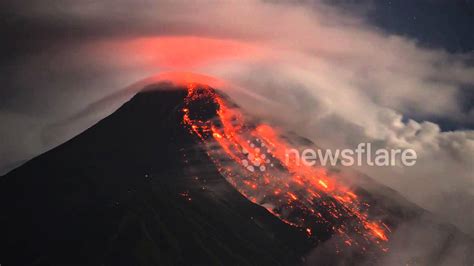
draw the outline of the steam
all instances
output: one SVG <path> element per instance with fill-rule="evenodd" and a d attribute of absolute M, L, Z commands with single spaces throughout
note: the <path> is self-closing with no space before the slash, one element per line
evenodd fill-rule
<path fill-rule="evenodd" d="M 434 121 L 446 121 L 466 129 L 474 125 L 474 110 L 460 101 L 465 95 L 465 89 L 474 86 L 474 68 L 468 63 L 473 56 L 454 54 L 418 46 L 416 41 L 387 33 L 370 25 L 361 18 L 316 1 L 310 4 L 289 4 L 248 0 L 236 3 L 175 1 L 139 2 L 126 0 L 116 1 L 64 1 L 60 4 L 50 0 L 22 6 L 21 0 L 4 11 L 23 20 L 26 26 L 25 32 L 42 33 L 42 41 L 34 42 L 33 52 L 20 50 L 13 60 L 6 62 L 4 85 L 9 89 L 1 93 L 0 134 L 5 141 L 0 144 L 0 163 L 4 171 L 65 141 L 112 112 L 133 94 L 125 94 L 107 101 L 107 105 L 79 118 L 75 116 L 93 103 L 111 95 L 139 79 L 164 71 L 183 70 L 211 75 L 236 85 L 248 93 L 228 92 L 231 97 L 247 111 L 258 117 L 310 139 L 319 146 L 327 148 L 352 148 L 361 142 L 370 142 L 380 147 L 415 149 L 418 154 L 418 163 L 412 167 L 363 167 L 359 170 L 397 191 L 410 200 L 474 236 L 474 216 L 472 209 L 474 202 L 474 130 L 443 131 Z M 51 126 L 64 121 L 61 127 Z M 58 34 L 67 31 L 70 35 Z"/>

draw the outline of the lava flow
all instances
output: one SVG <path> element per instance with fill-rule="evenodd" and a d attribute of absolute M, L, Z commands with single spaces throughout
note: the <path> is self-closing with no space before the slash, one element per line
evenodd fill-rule
<path fill-rule="evenodd" d="M 338 235 L 344 245 L 356 247 L 363 253 L 374 245 L 387 252 L 385 245 L 388 240 L 389 227 L 381 221 L 370 219 L 368 214 L 369 204 L 361 199 L 357 194 L 335 177 L 328 175 L 324 168 L 300 164 L 293 158 L 287 157 L 286 151 L 294 148 L 269 125 L 249 121 L 239 109 L 209 87 L 195 84 L 189 84 L 183 110 L 183 121 L 193 134 L 197 135 L 205 144 L 208 155 L 218 168 L 220 172 L 240 193 L 253 202 L 262 206 L 286 223 L 304 230 L 310 238 L 319 241 L 324 236 Z"/>

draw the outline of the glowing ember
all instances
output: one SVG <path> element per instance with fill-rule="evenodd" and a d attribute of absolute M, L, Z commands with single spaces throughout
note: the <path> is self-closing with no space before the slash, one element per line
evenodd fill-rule
<path fill-rule="evenodd" d="M 298 164 L 286 156 L 286 151 L 292 148 L 271 126 L 247 121 L 241 111 L 233 106 L 222 96 L 217 94 L 210 88 L 190 83 L 183 111 L 183 123 L 189 127 L 191 132 L 199 137 L 206 146 L 208 154 L 221 173 L 240 193 L 253 202 L 259 204 L 286 223 L 299 228 L 312 238 L 318 235 L 318 231 L 327 234 L 337 233 L 346 245 L 359 247 L 362 252 L 374 245 L 386 252 L 384 242 L 388 241 L 386 230 L 389 231 L 388 227 L 380 221 L 370 220 L 367 213 L 369 204 L 361 201 L 357 195 L 336 178 L 327 175 L 325 169 Z"/>

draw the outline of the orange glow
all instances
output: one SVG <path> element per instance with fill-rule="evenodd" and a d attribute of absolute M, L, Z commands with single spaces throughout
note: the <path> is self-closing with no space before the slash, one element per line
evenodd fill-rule
<path fill-rule="evenodd" d="M 184 125 L 204 143 L 210 158 L 216 165 L 222 175 L 243 195 L 253 202 L 262 205 L 271 213 L 286 223 L 300 228 L 308 233 L 308 237 L 314 237 L 316 231 L 313 226 L 322 225 L 340 235 L 346 245 L 358 247 L 361 251 L 365 252 L 369 246 L 375 245 L 382 250 L 386 249 L 382 242 L 388 241 L 388 236 L 383 227 L 389 231 L 386 225 L 370 219 L 368 213 L 369 204 L 360 200 L 356 193 L 343 183 L 335 176 L 329 176 L 324 168 L 309 166 L 292 161 L 286 161 L 286 151 L 294 148 L 270 125 L 248 120 L 243 112 L 229 103 L 226 98 L 216 93 L 209 87 L 200 85 L 196 83 L 189 83 L 188 88 L 188 95 L 185 100 L 185 105 L 182 110 Z M 192 108 L 196 102 L 208 104 L 216 108 L 214 117 L 203 117 L 199 112 L 203 106 Z"/>
<path fill-rule="evenodd" d="M 118 53 L 129 58 L 129 62 L 141 63 L 138 65 L 148 65 L 154 67 L 158 67 L 170 70 L 186 70 L 209 63 L 221 60 L 242 60 L 259 57 L 263 54 L 263 51 L 253 44 L 240 41 L 225 39 L 194 37 L 192 36 L 169 36 L 165 37 L 149 37 L 123 40 L 119 42 L 115 41 L 104 42 L 95 45 L 94 49 L 102 53 Z"/>
<path fill-rule="evenodd" d="M 319 180 L 318 183 L 326 189 L 328 188 L 328 186 L 323 180 Z"/>
<path fill-rule="evenodd" d="M 388 239 L 383 230 L 375 223 L 367 223 L 366 225 L 376 236 L 382 240 L 387 241 Z"/>
<path fill-rule="evenodd" d="M 292 194 L 294 193 L 288 192 L 288 194 L 293 200 L 297 200 L 298 198 L 297 199 L 296 195 Z"/>

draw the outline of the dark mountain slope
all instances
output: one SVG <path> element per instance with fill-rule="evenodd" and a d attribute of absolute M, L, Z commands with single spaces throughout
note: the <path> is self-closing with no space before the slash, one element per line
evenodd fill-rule
<path fill-rule="evenodd" d="M 0 264 L 5 265 L 124 265 L 191 264 L 296 264 L 310 246 L 303 233 L 285 224 L 260 207 L 248 201 L 226 182 L 211 165 L 204 151 L 195 145 L 195 140 L 181 124 L 181 104 L 186 92 L 182 90 L 142 92 L 113 114 L 66 143 L 28 162 L 0 179 Z"/>

